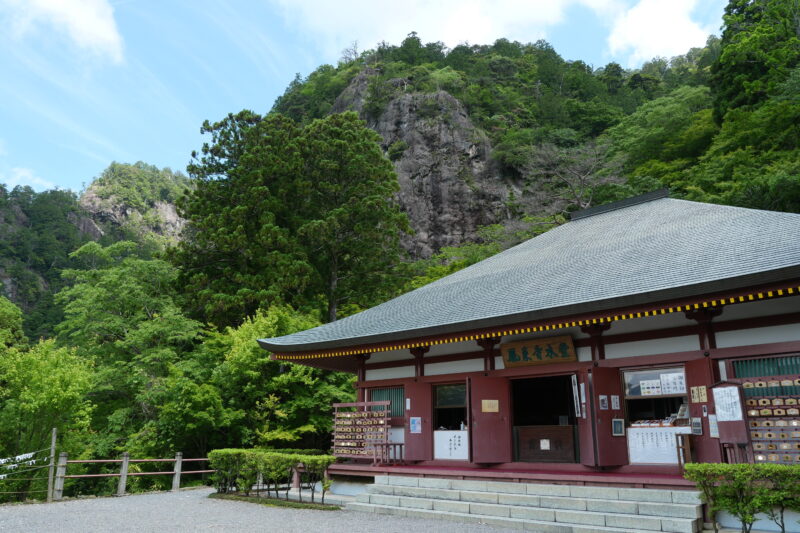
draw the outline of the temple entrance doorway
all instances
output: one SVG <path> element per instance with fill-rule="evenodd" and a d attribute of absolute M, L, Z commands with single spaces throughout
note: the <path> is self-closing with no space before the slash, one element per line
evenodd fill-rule
<path fill-rule="evenodd" d="M 525 462 L 574 463 L 578 461 L 578 434 L 576 425 L 573 376 L 564 375 L 512 380 L 512 414 L 514 453 L 514 461 Z"/>

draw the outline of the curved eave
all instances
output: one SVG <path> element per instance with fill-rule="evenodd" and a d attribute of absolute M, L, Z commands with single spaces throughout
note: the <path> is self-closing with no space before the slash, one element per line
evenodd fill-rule
<path fill-rule="evenodd" d="M 328 352 L 364 346 L 400 344 L 422 338 L 453 335 L 483 330 L 490 330 L 519 324 L 545 321 L 554 319 L 648 305 L 663 304 L 689 298 L 720 298 L 723 292 L 729 292 L 749 288 L 755 288 L 783 281 L 800 279 L 800 265 L 775 270 L 680 287 L 558 307 L 468 321 L 400 331 L 394 331 L 359 337 L 342 338 L 312 343 L 288 344 L 277 342 L 286 337 L 259 339 L 258 344 L 266 350 L 279 354 L 291 355 Z M 793 293 L 797 293 L 797 287 L 792 287 Z"/>

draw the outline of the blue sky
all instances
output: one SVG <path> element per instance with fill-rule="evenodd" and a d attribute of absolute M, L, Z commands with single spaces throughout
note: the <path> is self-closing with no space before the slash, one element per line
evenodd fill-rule
<path fill-rule="evenodd" d="M 442 41 L 451 47 L 463 42 L 482 45 L 503 36 L 524 43 L 546 38 L 565 59 L 581 59 L 597 67 L 615 60 L 630 69 L 655 56 L 671 57 L 703 44 L 710 33 L 719 34 L 725 0 L 407 0 L 398 3 L 371 0 L 0 0 L 0 183 L 31 186 L 37 190 L 55 187 L 79 191 L 112 162 L 144 162 L 183 171 L 193 150 L 201 146 L 200 124 L 245 108 L 266 113 L 297 72 L 304 76 L 323 63 L 336 63 L 343 49 L 357 41 L 359 49 L 369 49 L 382 40 L 397 44 L 413 30 L 425 41 Z"/>

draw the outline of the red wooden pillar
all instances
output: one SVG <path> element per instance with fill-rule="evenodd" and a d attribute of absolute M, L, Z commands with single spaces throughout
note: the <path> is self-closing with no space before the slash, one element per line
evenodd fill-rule
<path fill-rule="evenodd" d="M 410 350 L 415 359 L 415 378 L 424 377 L 424 364 L 423 357 L 430 349 L 429 345 L 424 347 L 417 347 Z"/>
<path fill-rule="evenodd" d="M 484 372 L 487 372 L 495 370 L 495 358 L 497 354 L 496 345 L 500 342 L 500 338 L 495 337 L 480 339 L 475 342 L 484 350 Z"/>
<path fill-rule="evenodd" d="M 702 387 L 706 393 L 701 395 L 699 390 L 697 396 L 705 396 L 693 401 L 690 394 L 689 399 L 689 410 L 691 418 L 700 418 L 702 426 L 702 435 L 691 435 L 693 449 L 693 461 L 698 462 L 707 462 L 714 463 L 722 461 L 722 452 L 719 438 L 711 437 L 708 415 L 715 415 L 715 406 L 713 402 L 711 385 L 719 381 L 718 370 L 712 359 L 708 355 L 705 351 L 705 356 L 700 359 L 689 360 L 685 364 L 685 373 L 687 390 L 697 387 Z"/>
<path fill-rule="evenodd" d="M 356 358 L 358 366 L 357 369 L 357 401 L 362 402 L 366 401 L 366 388 L 360 385 L 362 383 L 366 380 L 366 361 L 370 358 L 371 354 L 358 354 L 354 356 Z"/>
<path fill-rule="evenodd" d="M 605 358 L 604 344 L 602 338 L 602 334 L 610 328 L 612 324 L 591 324 L 593 325 L 582 326 L 581 331 L 586 334 L 590 335 L 590 343 L 592 356 L 592 360 L 595 361 L 604 360 Z"/>
<path fill-rule="evenodd" d="M 698 321 L 698 331 L 700 346 L 700 350 L 716 349 L 716 339 L 712 321 L 716 317 L 722 315 L 723 308 L 703 308 L 693 311 L 689 311 L 685 312 L 686 319 Z"/>

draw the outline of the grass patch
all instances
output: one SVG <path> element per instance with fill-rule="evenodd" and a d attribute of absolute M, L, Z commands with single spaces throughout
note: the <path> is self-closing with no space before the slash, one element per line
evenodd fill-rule
<path fill-rule="evenodd" d="M 208 498 L 247 502 L 276 507 L 330 511 L 340 510 L 340 507 L 336 505 L 300 502 L 266 497 L 246 496 L 239 494 L 231 494 L 211 493 Z"/>

